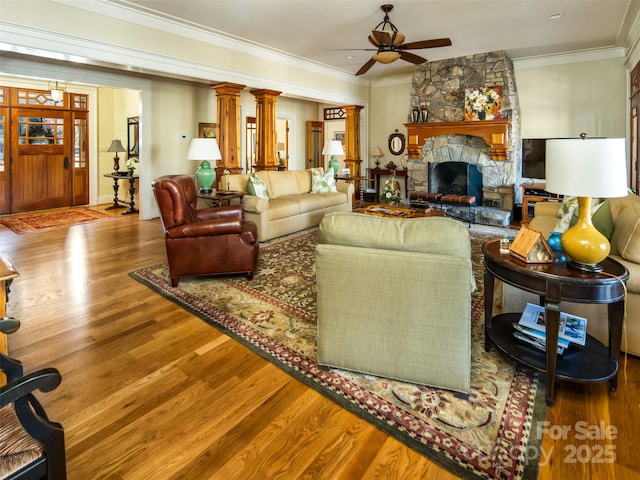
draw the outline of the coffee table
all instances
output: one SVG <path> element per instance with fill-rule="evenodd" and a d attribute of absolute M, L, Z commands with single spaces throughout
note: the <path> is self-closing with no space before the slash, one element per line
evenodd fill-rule
<path fill-rule="evenodd" d="M 431 217 L 438 216 L 443 217 L 447 214 L 441 210 L 428 208 L 423 210 L 418 210 L 401 207 L 394 207 L 385 205 L 375 204 L 362 208 L 358 208 L 353 210 L 354 213 L 362 213 L 370 215 L 394 218 L 414 218 Z"/>

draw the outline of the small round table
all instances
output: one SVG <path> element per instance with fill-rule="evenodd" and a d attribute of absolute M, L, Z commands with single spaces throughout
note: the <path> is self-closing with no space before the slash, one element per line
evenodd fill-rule
<path fill-rule="evenodd" d="M 547 392 L 546 401 L 550 407 L 553 403 L 555 378 L 581 382 L 599 382 L 609 380 L 611 390 L 615 391 L 617 387 L 617 378 L 624 312 L 625 292 L 622 282 L 626 282 L 630 272 L 621 264 L 610 257 L 601 262 L 603 269 L 602 273 L 587 273 L 572 269 L 564 262 L 541 264 L 526 263 L 509 254 L 501 254 L 499 250 L 499 238 L 485 243 L 483 247 L 485 265 L 484 278 L 485 312 L 485 350 L 489 351 L 492 342 L 505 353 L 527 366 L 546 373 Z M 492 316 L 494 282 L 496 278 L 515 287 L 540 295 L 540 304 L 545 306 L 546 353 L 522 344 L 513 337 L 513 324 L 519 321 L 520 313 L 509 313 Z M 585 346 L 573 348 L 557 359 L 557 347 L 561 301 L 579 303 L 608 304 L 609 334 L 609 344 L 608 348 L 589 335 Z M 588 318 L 592 322 L 605 320 L 597 318 Z"/>

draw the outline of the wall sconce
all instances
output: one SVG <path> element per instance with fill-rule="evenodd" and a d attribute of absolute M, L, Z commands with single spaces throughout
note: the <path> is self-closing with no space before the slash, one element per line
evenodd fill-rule
<path fill-rule="evenodd" d="M 64 93 L 66 89 L 66 84 L 62 84 L 57 81 L 53 82 L 54 81 L 48 81 L 48 89 L 50 92 L 51 97 L 54 102 L 61 102 L 64 97 Z"/>
<path fill-rule="evenodd" d="M 115 153 L 114 162 L 114 174 L 119 174 L 119 161 L 118 152 L 125 152 L 127 151 L 124 147 L 119 139 L 114 139 L 111 144 L 107 151 L 108 152 Z"/>

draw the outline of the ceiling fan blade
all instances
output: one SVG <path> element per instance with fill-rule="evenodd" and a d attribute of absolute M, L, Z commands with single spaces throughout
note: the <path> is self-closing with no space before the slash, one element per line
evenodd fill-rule
<path fill-rule="evenodd" d="M 376 62 L 374 59 L 371 59 L 365 63 L 355 74 L 356 76 L 361 75 L 367 72 Z"/>
<path fill-rule="evenodd" d="M 403 60 L 410 62 L 410 63 L 419 64 L 423 63 L 427 61 L 427 59 L 411 53 L 403 51 L 400 51 L 400 58 Z"/>
<path fill-rule="evenodd" d="M 440 39 L 435 39 L 411 42 L 397 46 L 398 49 L 406 50 L 411 49 L 420 49 L 441 47 L 445 46 L 449 46 L 452 44 L 450 38 L 438 38 Z"/>

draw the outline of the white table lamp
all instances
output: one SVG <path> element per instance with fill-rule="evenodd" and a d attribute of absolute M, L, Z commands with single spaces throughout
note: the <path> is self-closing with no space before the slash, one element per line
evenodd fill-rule
<path fill-rule="evenodd" d="M 591 272 L 597 272 L 603 270 L 598 263 L 605 259 L 610 251 L 609 240 L 593 226 L 591 218 L 591 198 L 601 198 L 622 197 L 627 195 L 627 169 L 624 138 L 598 138 L 588 139 L 584 133 L 581 138 L 569 139 L 546 140 L 546 190 L 558 194 L 578 197 L 578 222 L 561 236 L 562 248 L 571 258 L 569 265 L 576 269 Z"/>

